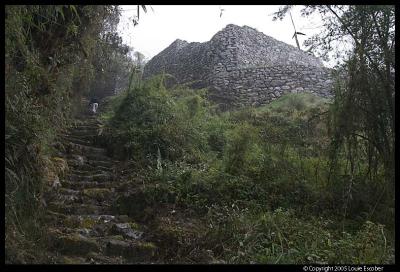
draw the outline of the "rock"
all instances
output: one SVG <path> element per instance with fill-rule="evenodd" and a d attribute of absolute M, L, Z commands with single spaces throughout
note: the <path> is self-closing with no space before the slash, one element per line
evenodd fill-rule
<path fill-rule="evenodd" d="M 71 157 L 73 158 L 74 162 L 76 162 L 77 165 L 84 165 L 85 160 L 83 156 L 77 155 L 72 155 Z"/>
<path fill-rule="evenodd" d="M 107 223 L 115 220 L 116 218 L 115 216 L 111 215 L 100 215 L 98 218 L 98 220 L 100 220 L 105 223 Z"/>
<path fill-rule="evenodd" d="M 99 246 L 96 242 L 96 241 L 90 239 L 80 234 L 70 234 L 72 235 L 62 236 L 57 238 L 55 242 L 59 250 L 63 253 L 76 255 L 85 254 L 91 251 L 99 251 Z"/>
<path fill-rule="evenodd" d="M 80 217 L 80 221 L 79 219 L 80 225 L 78 226 L 85 228 L 92 228 L 96 225 L 98 221 L 97 222 L 96 218 L 90 217 L 86 217 L 84 218 Z"/>
<path fill-rule="evenodd" d="M 123 264 L 123 259 L 120 257 L 113 257 L 105 256 L 96 252 L 91 252 L 87 254 L 87 258 L 90 259 L 91 262 L 89 263 L 94 264 Z"/>
<path fill-rule="evenodd" d="M 125 222 L 130 220 L 129 219 L 128 215 L 118 215 L 117 218 L 117 220 Z"/>
<path fill-rule="evenodd" d="M 129 243 L 121 240 L 110 239 L 107 243 L 106 246 L 106 253 L 107 255 L 116 256 L 129 256 L 133 254 L 133 252 Z"/>
<path fill-rule="evenodd" d="M 94 232 L 87 228 L 80 228 L 82 229 L 77 229 L 77 232 L 81 235 L 85 237 L 87 237 Z"/>
<path fill-rule="evenodd" d="M 157 248 L 153 243 L 145 242 L 138 242 L 132 243 L 120 240 L 110 239 L 107 243 L 105 253 L 111 256 L 122 256 L 129 259 L 129 260 L 141 262 L 148 261 L 156 254 Z"/>
<path fill-rule="evenodd" d="M 129 194 L 121 196 L 118 198 L 114 205 L 114 210 L 121 214 L 127 214 L 127 215 L 135 220 L 143 220 L 145 216 L 145 210 L 148 205 L 147 202 L 147 198 L 145 194 L 143 192 L 139 191 L 139 192 L 133 194 Z"/>
<path fill-rule="evenodd" d="M 58 176 L 55 176 L 53 182 L 52 187 L 51 185 L 52 189 L 58 190 L 56 189 L 58 189 L 62 186 L 61 184 Z"/>
<path fill-rule="evenodd" d="M 62 256 L 61 258 L 61 262 L 64 264 L 81 264 L 85 263 L 89 264 L 91 262 L 88 262 L 86 258 L 74 256 Z"/>
<path fill-rule="evenodd" d="M 137 224 L 133 223 L 116 223 L 118 224 L 114 224 L 111 229 L 111 233 L 116 234 L 120 234 L 127 238 L 136 239 L 140 239 L 142 236 L 143 234 L 144 233 L 133 228 L 137 228 Z"/>
<path fill-rule="evenodd" d="M 91 188 L 89 189 L 85 189 L 83 190 L 83 194 L 89 197 L 93 198 L 97 200 L 103 200 L 108 198 L 111 197 L 112 193 L 110 189 L 106 188 Z"/>

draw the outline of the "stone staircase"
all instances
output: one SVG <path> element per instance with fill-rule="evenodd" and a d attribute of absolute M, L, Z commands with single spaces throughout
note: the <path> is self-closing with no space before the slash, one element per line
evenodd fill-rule
<path fill-rule="evenodd" d="M 146 226 L 139 225 L 125 214 L 117 214 L 113 208 L 113 203 L 118 198 L 119 188 L 124 181 L 119 180 L 115 169 L 119 162 L 107 156 L 106 150 L 94 144 L 98 131 L 99 123 L 97 116 L 84 113 L 77 119 L 77 125 L 71 128 L 63 137 L 66 149 L 66 157 L 70 171 L 61 182 L 61 187 L 54 193 L 52 198 L 48 203 L 48 213 L 52 223 L 48 233 L 50 243 L 54 251 L 54 263 L 100 264 L 153 263 L 157 250 L 155 245 L 147 241 Z"/>

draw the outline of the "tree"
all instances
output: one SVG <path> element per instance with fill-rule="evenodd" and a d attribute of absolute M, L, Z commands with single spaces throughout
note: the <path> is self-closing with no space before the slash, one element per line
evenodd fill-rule
<path fill-rule="evenodd" d="M 131 49 L 126 45 L 122 43 L 122 39 L 117 32 L 107 32 L 103 33 L 96 46 L 96 56 L 93 60 L 92 63 L 95 70 L 95 77 L 97 79 L 92 82 L 90 89 L 90 94 L 101 98 L 106 96 L 113 95 L 116 91 L 118 89 L 122 88 L 120 80 L 128 77 L 130 67 L 133 60 L 129 58 Z M 126 83 L 126 80 L 122 80 Z"/>
<path fill-rule="evenodd" d="M 141 70 L 143 69 L 145 62 L 145 56 L 141 53 L 137 51 L 134 53 L 135 59 L 135 63 L 137 67 Z"/>
<path fill-rule="evenodd" d="M 338 5 L 328 6 L 306 6 L 301 10 L 302 15 L 307 16 L 315 12 L 322 15 L 324 30 L 307 40 L 305 44 L 325 55 L 333 49 L 338 41 L 344 41 L 351 42 L 350 50 L 345 54 L 345 62 L 336 69 L 345 76 L 338 80 L 335 89 L 335 101 L 332 107 L 330 117 L 330 124 L 332 136 L 332 145 L 331 164 L 334 169 L 337 165 L 338 156 L 341 154 L 345 157 L 349 167 L 345 170 L 349 175 L 349 192 L 357 177 L 361 180 L 367 179 L 379 181 L 379 175 L 383 172 L 384 185 L 380 187 L 378 194 L 371 206 L 371 216 L 375 211 L 377 204 L 384 199 L 391 201 L 390 205 L 394 205 L 394 171 L 395 107 L 394 99 L 395 95 L 394 81 L 395 63 L 395 6 L 381 5 L 367 6 L 363 5 L 347 6 Z M 275 19 L 281 19 L 293 6 L 283 6 L 275 15 Z"/>

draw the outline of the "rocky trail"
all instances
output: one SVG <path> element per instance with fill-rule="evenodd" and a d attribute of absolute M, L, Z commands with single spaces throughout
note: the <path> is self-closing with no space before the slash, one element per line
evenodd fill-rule
<path fill-rule="evenodd" d="M 77 120 L 77 125 L 73 127 L 64 135 L 65 157 L 68 163 L 69 171 L 48 202 L 48 215 L 51 225 L 48 232 L 49 240 L 54 251 L 54 263 L 94 264 L 152 263 L 158 248 L 152 243 L 148 241 L 148 234 L 144 225 L 140 225 L 126 214 L 119 214 L 113 206 L 116 198 L 123 188 L 123 183 L 116 173 L 116 167 L 120 164 L 108 156 L 105 149 L 97 146 L 93 143 L 98 131 L 99 123 L 97 116 L 84 113 Z"/>

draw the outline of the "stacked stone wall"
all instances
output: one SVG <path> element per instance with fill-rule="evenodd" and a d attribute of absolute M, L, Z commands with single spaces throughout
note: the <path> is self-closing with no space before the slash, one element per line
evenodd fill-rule
<path fill-rule="evenodd" d="M 234 106 L 247 105 L 259 106 L 267 104 L 285 94 L 290 93 L 310 92 L 323 97 L 330 97 L 331 95 L 326 91 L 331 88 L 333 80 L 328 69 L 326 68 L 313 67 L 297 65 L 289 65 L 287 66 L 266 67 L 244 68 L 238 68 L 229 72 L 224 71 L 215 74 L 211 84 L 212 91 L 214 99 Z"/>
<path fill-rule="evenodd" d="M 321 60 L 292 46 L 276 40 L 252 28 L 245 26 L 228 25 L 226 28 L 214 35 L 210 41 L 203 43 L 190 43 L 181 40 L 177 40 L 147 63 L 145 67 L 144 78 L 164 72 L 173 75 L 177 83 L 191 83 L 197 87 L 208 87 L 211 92 L 211 98 L 216 101 L 234 106 L 255 105 L 264 105 L 287 93 L 294 92 L 310 92 L 325 97 L 331 96 L 332 78 L 330 70 L 324 67 Z"/>

